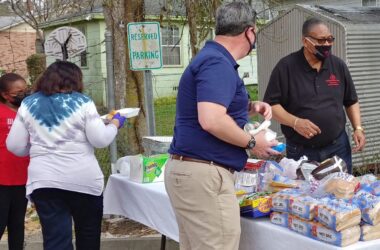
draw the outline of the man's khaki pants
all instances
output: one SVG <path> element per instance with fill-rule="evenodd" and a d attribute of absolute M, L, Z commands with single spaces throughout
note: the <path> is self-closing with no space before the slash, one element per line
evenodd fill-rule
<path fill-rule="evenodd" d="M 166 165 L 165 176 L 165 186 L 175 212 L 179 228 L 180 250 L 237 250 L 239 246 L 241 228 L 240 227 L 240 218 L 238 202 L 235 195 L 233 176 L 229 171 L 224 168 L 209 164 L 169 159 Z"/>

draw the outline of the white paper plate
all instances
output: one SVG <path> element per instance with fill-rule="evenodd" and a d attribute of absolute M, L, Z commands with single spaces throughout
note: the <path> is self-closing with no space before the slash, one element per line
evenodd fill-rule
<path fill-rule="evenodd" d="M 116 110 L 116 112 L 119 112 L 121 116 L 123 116 L 129 118 L 137 116 L 140 110 L 140 108 L 122 108 L 124 109 Z M 106 118 L 108 114 L 101 116 L 100 118 L 104 120 L 106 120 Z"/>
<path fill-rule="evenodd" d="M 149 141 L 152 141 L 162 143 L 171 143 L 173 138 L 172 136 L 145 136 L 144 135 L 143 140 L 145 139 Z"/>

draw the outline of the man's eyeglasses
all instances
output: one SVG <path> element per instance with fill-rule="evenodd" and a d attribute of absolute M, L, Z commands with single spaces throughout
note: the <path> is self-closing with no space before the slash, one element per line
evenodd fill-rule
<path fill-rule="evenodd" d="M 308 36 L 306 37 L 312 38 L 312 39 L 317 41 L 319 45 L 320 44 L 325 44 L 326 42 L 331 43 L 333 43 L 335 41 L 335 37 L 334 36 L 330 36 L 326 38 L 316 38 L 312 36 Z"/>

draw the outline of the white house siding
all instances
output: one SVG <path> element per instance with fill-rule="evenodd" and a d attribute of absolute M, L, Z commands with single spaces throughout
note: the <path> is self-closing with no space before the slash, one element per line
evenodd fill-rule
<path fill-rule="evenodd" d="M 288 9 L 292 7 L 297 4 L 317 5 L 332 5 L 344 7 L 361 7 L 362 5 L 362 0 L 287 0 L 285 1 L 278 1 L 281 3 L 281 2 L 284 4 L 281 4 L 282 8 L 283 9 Z"/>
<path fill-rule="evenodd" d="M 182 33 L 182 37 L 179 44 L 180 46 L 180 55 L 181 65 L 174 65 L 164 66 L 160 69 L 152 70 L 152 76 L 153 92 L 154 98 L 158 98 L 172 96 L 176 96 L 177 92 L 177 89 L 181 75 L 191 59 L 189 31 L 188 26 L 184 26 L 181 24 L 175 24 L 179 28 L 179 32 L 181 35 L 181 29 L 184 29 Z"/>
<path fill-rule="evenodd" d="M 186 25 L 183 32 L 183 36 L 180 43 L 181 49 L 181 65 L 177 66 L 165 66 L 161 69 L 156 70 L 152 70 L 153 80 L 152 79 L 153 85 L 154 97 L 157 98 L 171 96 L 176 96 L 179 82 L 181 76 L 183 72 L 189 63 L 191 59 L 190 39 L 189 36 L 188 26 Z M 245 84 L 257 84 L 257 66 L 256 49 L 250 53 L 250 55 L 238 61 L 239 65 L 239 73 L 242 78 L 245 72 L 249 73 L 249 77 L 244 79 Z"/>
<path fill-rule="evenodd" d="M 238 61 L 239 66 L 240 64 L 239 70 L 239 74 L 242 78 L 244 74 L 244 73 L 248 73 L 249 77 L 248 78 L 244 78 L 244 83 L 247 85 L 257 85 L 258 81 L 257 76 L 257 55 L 256 50 L 253 50 L 248 56 Z"/>
<path fill-rule="evenodd" d="M 90 22 L 77 22 L 73 25 L 67 24 L 61 26 L 71 26 L 77 28 L 85 27 L 85 37 L 86 35 L 88 49 L 87 50 L 87 66 L 80 66 L 80 55 L 73 58 L 69 58 L 69 61 L 76 63 L 81 68 L 84 78 L 85 89 L 84 92 L 90 96 L 98 106 L 106 106 L 106 90 L 105 92 L 106 71 L 105 44 L 101 43 L 104 39 L 105 22 L 102 20 L 94 20 Z M 51 28 L 46 28 L 44 32 L 46 38 L 54 29 L 59 27 L 53 27 Z M 55 61 L 55 59 L 51 57 L 47 57 L 47 65 L 49 65 Z"/>

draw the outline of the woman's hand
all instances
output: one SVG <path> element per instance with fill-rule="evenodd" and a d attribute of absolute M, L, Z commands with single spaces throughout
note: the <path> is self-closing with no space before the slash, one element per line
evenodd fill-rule
<path fill-rule="evenodd" d="M 113 123 L 118 129 L 119 127 L 119 129 L 123 127 L 125 122 L 128 119 L 125 117 L 120 115 L 120 113 L 116 113 L 112 118 L 111 123 Z"/>

